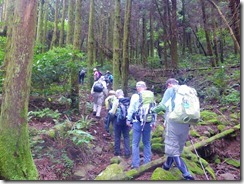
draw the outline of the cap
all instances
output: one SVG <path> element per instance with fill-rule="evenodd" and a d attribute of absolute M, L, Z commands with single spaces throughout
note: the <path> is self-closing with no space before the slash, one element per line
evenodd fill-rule
<path fill-rule="evenodd" d="M 144 81 L 140 81 L 136 83 L 136 87 L 141 87 L 146 88 L 146 83 Z"/>
<path fill-rule="evenodd" d="M 109 69 L 108 71 L 107 69 L 106 73 L 110 73 Z"/>
<path fill-rule="evenodd" d="M 93 71 L 97 71 L 96 67 L 95 69 L 94 67 Z"/>
<path fill-rule="evenodd" d="M 169 78 L 166 82 L 166 87 L 169 83 L 175 85 L 179 84 L 178 80 L 177 80 L 174 78 Z"/>
<path fill-rule="evenodd" d="M 108 94 L 111 95 L 115 95 L 115 91 L 114 90 L 110 90 Z"/>

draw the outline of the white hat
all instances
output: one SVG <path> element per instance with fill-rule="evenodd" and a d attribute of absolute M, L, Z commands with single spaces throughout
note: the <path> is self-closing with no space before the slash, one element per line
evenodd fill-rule
<path fill-rule="evenodd" d="M 141 87 L 146 88 L 146 83 L 144 81 L 140 81 L 136 83 L 136 87 Z"/>
<path fill-rule="evenodd" d="M 95 69 L 94 67 L 93 71 L 97 71 L 96 67 Z"/>

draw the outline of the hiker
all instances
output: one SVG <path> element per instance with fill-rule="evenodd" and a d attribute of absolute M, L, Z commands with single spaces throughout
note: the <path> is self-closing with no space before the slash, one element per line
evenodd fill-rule
<path fill-rule="evenodd" d="M 102 75 L 102 73 L 96 68 L 94 68 L 93 70 L 94 74 L 93 72 L 94 77 L 94 81 L 97 81 Z"/>
<path fill-rule="evenodd" d="M 108 85 L 109 85 L 113 83 L 113 76 L 109 70 L 107 70 L 105 76 L 105 80 L 107 84 Z"/>
<path fill-rule="evenodd" d="M 115 91 L 114 90 L 110 90 L 108 94 L 108 96 L 105 100 L 105 108 L 107 111 L 107 115 L 105 119 L 105 131 L 106 129 L 107 133 L 110 133 L 109 126 L 110 128 L 110 122 L 114 123 L 113 122 L 113 120 L 114 116 L 109 113 L 109 111 L 112 107 L 113 103 L 117 98 L 115 94 Z M 112 125 L 113 127 L 113 124 Z"/>
<path fill-rule="evenodd" d="M 125 158 L 129 158 L 131 154 L 130 151 L 130 138 L 129 133 L 130 129 L 131 128 L 126 125 L 126 115 L 125 113 L 124 118 L 118 118 L 120 117 L 119 110 L 120 103 L 126 102 L 128 105 L 129 107 L 130 98 L 125 98 L 124 95 L 123 91 L 121 89 L 117 89 L 119 90 L 116 90 L 116 95 L 117 99 L 113 102 L 112 109 L 108 112 L 111 114 L 115 116 L 113 126 L 114 124 L 114 155 L 116 156 L 120 156 L 121 154 L 120 144 L 121 140 L 121 136 L 123 135 L 124 145 L 124 154 Z M 124 112 L 128 112 L 126 108 Z"/>
<path fill-rule="evenodd" d="M 102 106 L 105 96 L 107 96 L 108 92 L 106 84 L 104 77 L 103 75 L 98 81 L 95 81 L 91 89 L 91 93 L 93 97 L 93 115 L 98 119 L 102 118 L 100 116 L 100 114 Z"/>
<path fill-rule="evenodd" d="M 86 73 L 85 69 L 81 69 L 79 72 L 79 84 L 83 84 L 82 85 L 84 84 L 84 80 Z"/>
<path fill-rule="evenodd" d="M 166 162 L 163 164 L 162 168 L 166 170 L 169 170 L 174 162 L 178 168 L 182 173 L 184 178 L 187 180 L 194 180 L 194 178 L 189 172 L 185 163 L 181 157 L 182 152 L 186 142 L 188 136 L 189 130 L 190 125 L 186 123 L 178 123 L 173 121 L 169 121 L 168 115 L 170 111 L 169 107 L 170 107 L 174 108 L 174 104 L 172 104 L 175 94 L 174 88 L 177 88 L 179 85 L 177 80 L 173 78 L 169 78 L 166 82 L 166 86 L 167 88 L 160 103 L 154 108 L 152 110 L 157 113 L 162 112 L 160 111 L 165 111 L 164 118 L 165 116 L 165 123 L 164 121 L 165 131 L 165 141 L 164 139 L 165 147 L 165 153 L 167 156 Z M 170 102 L 170 105 L 166 104 Z"/>
<path fill-rule="evenodd" d="M 154 121 L 152 120 L 148 122 L 147 121 L 140 118 L 141 116 L 136 114 L 140 108 L 142 102 L 140 102 L 140 98 L 143 96 L 150 96 L 150 100 L 154 102 L 154 95 L 152 91 L 148 90 L 147 91 L 146 83 L 142 81 L 140 81 L 136 83 L 136 85 L 137 93 L 133 94 L 131 98 L 130 105 L 128 109 L 127 122 L 127 126 L 133 127 L 132 128 L 133 132 L 132 137 L 132 163 L 131 168 L 138 168 L 140 164 L 140 141 L 142 136 L 143 149 L 144 163 L 145 164 L 151 161 L 151 131 L 155 126 L 155 119 Z"/>

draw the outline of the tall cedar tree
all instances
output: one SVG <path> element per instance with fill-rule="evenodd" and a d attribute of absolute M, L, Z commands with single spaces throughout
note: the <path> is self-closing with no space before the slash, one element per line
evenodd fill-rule
<path fill-rule="evenodd" d="M 114 17 L 115 15 L 114 24 L 113 42 L 113 72 L 114 76 L 113 85 L 113 89 L 118 89 L 119 87 L 119 79 L 121 79 L 120 66 L 119 64 L 120 60 L 120 31 L 121 27 L 120 18 L 120 0 L 115 0 L 115 10 Z"/>
<path fill-rule="evenodd" d="M 38 172 L 32 157 L 29 140 L 28 123 L 27 117 L 31 82 L 32 65 L 34 49 L 34 45 L 37 13 L 37 0 L 16 0 L 14 12 L 14 21 L 15 23 L 12 29 L 12 37 L 7 37 L 7 42 L 11 43 L 11 47 L 8 51 L 9 63 L 6 69 L 6 75 L 4 79 L 0 121 L 0 170 L 1 178 L 8 180 L 38 180 Z"/>

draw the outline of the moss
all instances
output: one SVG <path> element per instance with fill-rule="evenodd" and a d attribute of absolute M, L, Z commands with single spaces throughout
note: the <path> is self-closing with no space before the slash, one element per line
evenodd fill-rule
<path fill-rule="evenodd" d="M 155 137 L 151 139 L 151 144 L 158 143 L 163 143 L 163 138 L 161 137 Z"/>
<path fill-rule="evenodd" d="M 156 153 L 163 154 L 164 152 L 164 144 L 160 143 L 153 143 L 151 146 L 152 151 Z"/>
<path fill-rule="evenodd" d="M 240 119 L 240 114 L 238 113 L 232 113 L 231 115 L 230 113 L 230 118 L 233 119 Z"/>
<path fill-rule="evenodd" d="M 202 166 L 198 166 L 200 165 L 195 162 L 187 160 L 189 159 L 183 158 L 182 158 L 185 162 L 190 173 L 199 174 L 199 175 L 203 175 L 204 173 L 201 167 Z"/>
<path fill-rule="evenodd" d="M 132 169 L 126 172 L 126 176 L 131 179 L 132 179 L 134 175 L 138 172 L 136 169 Z"/>
<path fill-rule="evenodd" d="M 193 137 L 200 137 L 200 134 L 195 130 L 190 130 L 189 134 Z"/>
<path fill-rule="evenodd" d="M 221 132 L 225 129 L 225 125 L 218 125 L 217 127 L 220 132 Z"/>
<path fill-rule="evenodd" d="M 155 129 L 152 133 L 152 138 L 157 137 L 162 137 L 162 136 L 164 132 L 164 127 L 161 125 L 157 125 Z"/>
<path fill-rule="evenodd" d="M 204 121 L 209 121 L 213 119 L 217 119 L 218 117 L 218 115 L 212 111 L 204 110 L 205 111 L 201 111 L 201 119 Z"/>
<path fill-rule="evenodd" d="M 112 164 L 110 165 L 95 178 L 95 180 L 108 180 L 113 177 L 114 177 L 118 174 L 124 173 L 123 172 L 123 167 L 120 165 L 116 164 Z"/>
<path fill-rule="evenodd" d="M 156 168 L 152 174 L 151 179 L 152 180 L 156 181 L 161 180 L 167 180 L 165 181 L 172 180 L 180 180 L 182 179 L 182 175 L 178 168 L 174 167 L 169 170 L 170 171 L 165 171 L 164 169 L 157 167 L 159 168 Z"/>
<path fill-rule="evenodd" d="M 214 170 L 209 166 L 208 165 L 205 169 L 211 176 L 215 181 L 216 179 L 216 178 Z"/>
<path fill-rule="evenodd" d="M 227 158 L 226 160 L 225 158 L 225 162 L 228 164 L 238 168 L 240 167 L 240 161 L 239 160 L 231 159 Z"/>
<path fill-rule="evenodd" d="M 121 157 L 118 157 L 116 156 L 110 159 L 110 164 L 115 164 L 113 163 L 120 164 L 121 160 Z"/>

